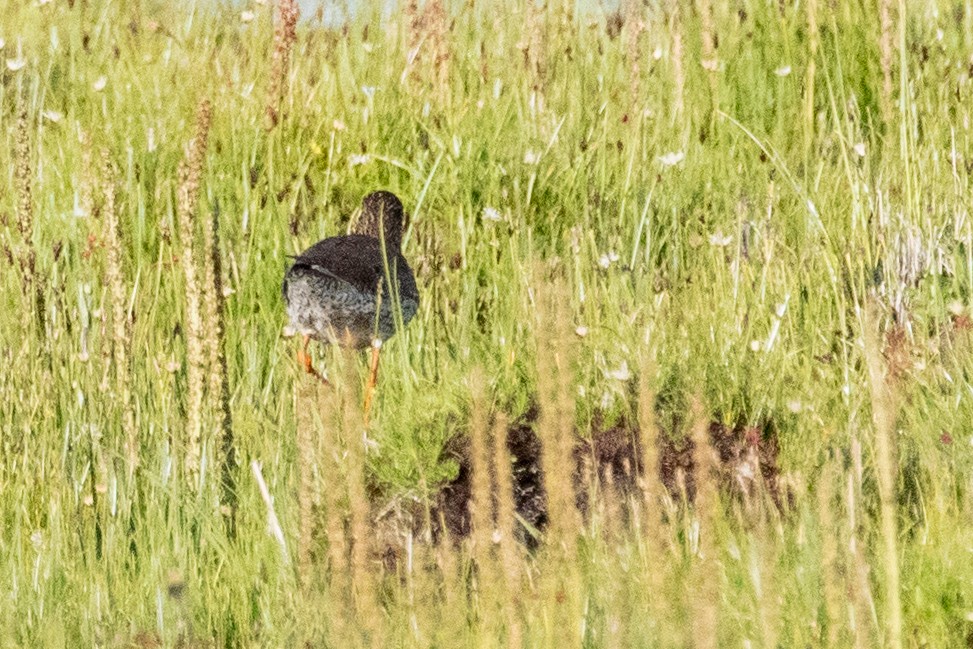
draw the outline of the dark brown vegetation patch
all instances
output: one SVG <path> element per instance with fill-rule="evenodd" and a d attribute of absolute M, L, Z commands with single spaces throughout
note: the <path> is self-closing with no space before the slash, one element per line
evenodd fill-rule
<path fill-rule="evenodd" d="M 644 472 L 640 442 L 642 436 L 636 425 L 624 424 L 595 430 L 586 438 L 578 436 L 573 455 L 574 463 L 572 469 L 576 504 L 582 515 L 587 516 L 598 498 L 619 498 L 618 509 L 624 513 L 626 504 L 641 493 L 640 480 Z M 779 448 L 776 429 L 770 422 L 761 426 L 729 425 L 714 421 L 708 427 L 711 448 L 718 458 L 716 479 L 723 491 L 733 499 L 748 502 L 764 491 L 781 511 L 790 506 L 790 496 L 782 486 L 778 462 Z M 512 457 L 514 505 L 519 518 L 517 534 L 519 540 L 529 546 L 535 545 L 547 522 L 547 500 L 544 488 L 541 444 L 536 432 L 537 410 L 533 409 L 508 429 L 508 449 Z M 433 537 L 440 540 L 444 531 L 454 540 L 470 535 L 471 468 L 468 438 L 454 440 L 446 452 L 459 463 L 458 477 L 443 486 L 437 496 L 431 517 Z M 697 490 L 696 449 L 687 436 L 676 437 L 661 429 L 658 433 L 658 468 L 656 477 L 673 503 L 693 503 Z"/>
<path fill-rule="evenodd" d="M 537 414 L 536 410 L 531 410 L 525 417 L 509 427 L 507 447 L 511 457 L 514 504 L 517 514 L 521 520 L 517 528 L 518 539 L 530 547 L 536 544 L 536 532 L 544 529 L 547 523 L 546 496 L 544 488 L 541 460 L 541 443 L 534 430 Z M 432 515 L 432 531 L 435 538 L 440 539 L 444 530 L 453 539 L 466 538 L 471 532 L 470 504 L 472 493 L 469 439 L 465 437 L 455 439 L 445 452 L 459 463 L 459 471 L 456 478 L 443 486 L 438 493 Z"/>

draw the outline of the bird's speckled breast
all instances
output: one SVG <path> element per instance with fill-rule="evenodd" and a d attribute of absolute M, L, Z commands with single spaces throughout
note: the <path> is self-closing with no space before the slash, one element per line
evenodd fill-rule
<path fill-rule="evenodd" d="M 384 280 L 379 316 L 376 321 L 376 293 L 366 293 L 337 278 L 331 277 L 312 268 L 296 265 L 287 272 L 284 288 L 284 295 L 291 324 L 300 334 L 309 336 L 322 342 L 357 348 L 367 347 L 374 338 L 387 339 L 395 333 L 395 323 L 393 299 Z M 409 296 L 400 296 L 403 325 L 408 324 L 417 311 L 418 303 Z"/>

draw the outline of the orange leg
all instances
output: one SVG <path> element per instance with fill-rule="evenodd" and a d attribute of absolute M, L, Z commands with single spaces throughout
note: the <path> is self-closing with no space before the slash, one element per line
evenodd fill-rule
<path fill-rule="evenodd" d="M 313 367 L 312 358 L 308 351 L 308 347 L 310 342 L 310 337 L 304 334 L 302 346 L 298 349 L 297 356 L 298 364 L 303 368 L 305 372 L 312 375 L 326 385 L 330 382 Z"/>
<path fill-rule="evenodd" d="M 377 383 L 377 379 L 379 364 L 380 352 L 382 344 L 381 340 L 376 339 L 372 343 L 372 354 L 371 358 L 369 379 L 365 389 L 364 403 L 363 407 L 365 426 L 369 424 L 370 410 L 374 393 Z"/>

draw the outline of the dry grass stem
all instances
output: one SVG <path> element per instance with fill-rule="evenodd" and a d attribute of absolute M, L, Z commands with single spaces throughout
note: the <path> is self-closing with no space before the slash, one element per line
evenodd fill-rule
<path fill-rule="evenodd" d="M 892 0 L 879 0 L 879 27 L 880 31 L 879 44 L 880 67 L 882 74 L 882 83 L 881 106 L 882 116 L 886 123 L 890 122 L 892 117 L 893 95 L 892 67 L 893 55 L 893 31 Z"/>
<path fill-rule="evenodd" d="M 685 100 L 685 79 L 682 22 L 680 12 L 680 0 L 670 0 L 669 9 L 670 22 L 669 29 L 671 37 L 671 54 L 673 77 L 673 87 L 672 112 L 674 120 L 680 120 L 684 112 Z"/>
<path fill-rule="evenodd" d="M 80 137 L 81 157 L 81 178 L 77 205 L 80 215 L 87 216 L 92 216 L 94 212 L 94 197 L 96 182 L 94 175 L 94 165 L 92 157 L 92 147 L 89 134 L 83 130 Z"/>
<path fill-rule="evenodd" d="M 411 0 L 404 6 L 404 20 L 407 30 L 408 47 L 406 72 L 402 75 L 415 83 L 425 78 L 427 86 L 432 87 L 436 97 L 442 104 L 448 97 L 449 65 L 452 55 L 450 36 L 451 27 L 449 14 L 443 0 L 428 0 L 420 11 L 417 1 Z"/>
<path fill-rule="evenodd" d="M 278 7 L 279 14 L 275 32 L 268 89 L 267 93 L 266 116 L 267 127 L 269 131 L 277 126 L 280 121 L 283 100 L 287 89 L 291 54 L 297 38 L 296 31 L 300 10 L 296 0 L 279 0 Z"/>
<path fill-rule="evenodd" d="M 482 370 L 476 368 L 470 378 L 472 396 L 471 437 L 472 498 L 470 508 L 472 527 L 472 556 L 480 579 L 479 590 L 482 598 L 497 580 L 492 548 L 493 514 L 490 462 L 490 447 L 488 437 L 488 407 L 486 393 L 486 380 Z"/>
<path fill-rule="evenodd" d="M 226 299 L 223 287 L 223 264 L 220 250 L 219 223 L 220 214 L 218 208 L 213 210 L 211 217 L 203 221 L 203 246 L 202 263 L 203 285 L 203 324 L 206 353 L 206 373 L 208 377 L 207 392 L 208 402 L 219 405 L 219 410 L 216 414 L 220 436 L 219 463 L 221 470 L 222 501 L 228 512 L 231 531 L 235 523 L 236 499 L 235 477 L 236 461 L 229 384 L 229 374 L 225 350 L 226 346 L 225 325 L 225 305 Z"/>
<path fill-rule="evenodd" d="M 534 0 L 526 0 L 526 10 L 525 32 L 520 45 L 528 75 L 532 79 L 534 89 L 540 89 L 543 81 L 545 70 L 545 46 L 546 16 L 544 8 L 537 5 Z"/>
<path fill-rule="evenodd" d="M 327 476 L 328 482 L 322 486 L 323 502 L 325 513 L 325 530 L 327 541 L 331 591 L 343 595 L 347 594 L 347 590 L 351 585 L 351 575 L 349 561 L 349 541 L 346 531 L 347 492 L 339 487 L 338 481 L 344 479 L 344 468 L 341 461 L 344 451 L 340 438 L 341 419 L 338 415 L 326 418 L 324 428 L 320 432 L 321 438 L 322 476 Z M 317 390 L 317 401 L 319 412 L 336 412 L 334 393 L 324 390 Z M 310 498 L 310 492 L 303 497 Z"/>
<path fill-rule="evenodd" d="M 221 367 L 226 359 L 222 359 L 223 327 L 221 316 L 221 278 L 217 276 L 215 266 L 220 263 L 217 239 L 215 217 L 202 219 L 202 253 L 200 257 L 201 286 L 202 292 L 201 308 L 202 326 L 206 359 L 207 391 L 209 398 L 214 399 L 220 396 L 223 388 Z"/>
<path fill-rule="evenodd" d="M 366 457 L 367 429 L 362 425 L 363 415 L 359 391 L 353 387 L 357 384 L 357 376 L 353 370 L 355 358 L 349 353 L 345 353 L 341 363 L 342 381 L 337 392 L 342 416 L 341 433 L 344 442 L 343 457 L 346 470 L 346 483 L 349 507 L 350 551 L 350 575 L 354 607 L 360 621 L 373 635 L 381 632 L 381 620 L 374 582 L 376 577 L 370 569 L 369 552 L 373 536 L 369 518 L 369 504 L 366 488 Z"/>
<path fill-rule="evenodd" d="M 818 32 L 818 0 L 808 0 L 807 4 L 808 46 L 808 60 L 804 86 L 805 100 L 805 156 L 810 152 L 814 140 L 815 112 L 815 85 L 817 54 L 819 37 Z"/>
<path fill-rule="evenodd" d="M 973 568 L 965 564 L 973 507 L 968 448 L 973 378 L 973 224 L 969 203 L 973 12 L 966 2 L 939 2 L 939 13 L 904 2 L 635 0 L 580 4 L 574 0 L 326 2 L 305 22 L 307 0 L 181 3 L 150 0 L 7 2 L 0 37 L 1 148 L 0 267 L 0 646 L 549 647 L 962 647 L 971 639 Z M 382 189 L 398 193 L 406 208 L 400 259 L 369 260 L 374 242 L 353 239 L 316 246 L 328 263 L 304 263 L 287 254 L 358 228 L 363 196 Z M 411 322 L 382 345 L 382 406 L 362 423 L 370 351 L 303 339 L 303 333 L 348 323 L 388 334 Z M 331 387 L 303 373 L 309 352 Z M 389 292 L 361 278 L 388 270 Z M 397 304 L 415 281 L 419 304 Z"/>
<path fill-rule="evenodd" d="M 542 581 L 541 589 L 548 604 L 555 607 L 552 611 L 554 642 L 563 647 L 575 647 L 580 645 L 581 638 L 578 632 L 578 621 L 581 615 L 580 576 L 577 570 L 577 545 L 581 522 L 576 505 L 574 483 L 575 412 L 573 396 L 575 345 L 571 322 L 573 318 L 568 307 L 569 295 L 561 278 L 535 281 L 537 308 L 537 391 L 540 412 L 537 427 L 541 445 L 541 461 L 543 482 L 547 500 L 548 521 L 544 539 L 547 561 L 563 564 L 563 569 L 547 574 Z"/>
<path fill-rule="evenodd" d="M 306 590 L 311 586 L 312 566 L 312 552 L 314 525 L 314 504 L 317 497 L 317 490 L 315 482 L 315 466 L 318 460 L 317 444 L 315 444 L 316 428 L 313 414 L 318 403 L 316 382 L 308 381 L 297 381 L 295 395 L 297 467 L 298 481 L 297 491 L 298 513 L 297 568 L 302 585 Z"/>
<path fill-rule="evenodd" d="M 649 599 L 649 609 L 653 618 L 664 619 L 668 606 L 659 595 L 664 592 L 666 581 L 665 570 L 670 554 L 671 545 L 668 539 L 668 532 L 663 520 L 663 510 L 665 491 L 660 479 L 659 438 L 660 433 L 656 416 L 656 395 L 654 387 L 657 370 L 654 360 L 649 352 L 643 352 L 640 361 L 638 388 L 638 442 L 636 447 L 641 450 L 640 462 L 642 469 L 639 483 L 642 497 L 640 505 L 640 544 L 643 549 L 643 573 L 648 592 L 657 594 Z"/>
<path fill-rule="evenodd" d="M 848 581 L 852 604 L 849 608 L 849 630 L 852 635 L 856 649 L 861 649 L 872 646 L 869 622 L 874 606 L 869 579 L 869 571 L 860 541 L 857 504 L 859 499 L 860 490 L 856 488 L 855 476 L 849 472 L 844 495 L 848 529 L 848 562 L 850 566 Z"/>
<path fill-rule="evenodd" d="M 133 476 L 138 464 L 139 445 L 130 388 L 130 369 L 127 354 L 131 341 L 127 308 L 127 293 L 122 267 L 122 248 L 116 204 L 116 173 L 108 153 L 104 151 L 102 155 L 103 201 L 104 235 L 107 253 L 105 282 L 109 290 L 111 305 L 111 336 L 112 362 L 115 379 L 116 400 L 121 409 L 125 452 L 129 480 Z"/>
<path fill-rule="evenodd" d="M 18 115 L 14 154 L 14 175 L 18 201 L 17 206 L 17 227 L 23 244 L 32 250 L 32 243 L 34 220 L 32 189 L 32 176 L 30 159 L 31 153 L 30 132 L 31 124 L 26 109 L 22 109 Z M 22 269 L 25 274 L 25 280 L 31 280 L 34 269 L 31 265 Z"/>
<path fill-rule="evenodd" d="M 423 35 L 422 30 L 422 16 L 420 13 L 417 0 L 407 0 L 404 7 L 404 15 L 407 32 L 407 40 L 409 53 L 414 55 L 422 40 Z"/>
<path fill-rule="evenodd" d="M 521 647 L 523 640 L 520 619 L 520 604 L 521 558 L 515 534 L 516 521 L 511 458 L 508 448 L 508 422 L 505 416 L 498 414 L 494 423 L 492 453 L 496 479 L 497 520 L 496 524 L 499 558 L 504 585 L 503 609 L 507 632 L 507 647 Z"/>
<path fill-rule="evenodd" d="M 428 31 L 428 35 L 434 55 L 434 84 L 442 101 L 448 93 L 449 63 L 451 56 L 449 37 L 448 15 L 442 0 L 428 0 L 425 10 L 425 21 Z"/>
<path fill-rule="evenodd" d="M 717 633 L 718 625 L 719 588 L 720 577 L 717 558 L 716 527 L 718 521 L 719 497 L 716 481 L 717 459 L 716 452 L 711 445 L 708 433 L 708 425 L 701 402 L 697 397 L 693 405 L 691 413 L 692 421 L 691 438 L 694 445 L 696 476 L 695 525 L 697 529 L 698 546 L 693 566 L 693 587 L 690 591 L 693 624 L 691 630 L 692 646 L 702 649 L 714 649 L 719 646 Z"/>
<path fill-rule="evenodd" d="M 574 440 L 574 401 L 571 394 L 573 351 L 573 341 L 569 327 L 571 319 L 565 304 L 565 294 L 562 283 L 549 281 L 538 285 L 542 288 L 537 291 L 539 330 L 537 366 L 540 413 L 538 432 L 541 442 L 544 485 L 548 501 L 548 529 L 546 535 L 548 544 L 553 547 L 559 547 L 566 557 L 574 557 L 576 536 L 580 528 L 580 522 L 576 508 L 572 473 Z"/>
<path fill-rule="evenodd" d="M 643 8 L 640 0 L 624 0 L 625 12 L 625 25 L 626 59 L 629 70 L 629 87 L 631 107 L 633 112 L 639 108 L 639 102 L 641 75 L 641 37 L 645 29 L 645 24 L 643 18 Z M 637 123 L 633 115 L 632 123 Z"/>
<path fill-rule="evenodd" d="M 663 496 L 659 479 L 659 435 L 655 413 L 655 392 L 653 386 L 656 372 L 655 365 L 647 352 L 642 358 L 639 377 L 638 394 L 638 416 L 639 442 L 637 446 L 641 449 L 641 459 L 642 471 L 640 483 L 643 499 L 643 522 L 646 534 L 658 549 L 662 549 L 661 531 L 662 519 L 661 500 Z"/>
<path fill-rule="evenodd" d="M 422 58 L 422 50 L 424 35 L 424 14 L 420 12 L 417 0 L 407 0 L 403 9 L 403 18 L 407 47 L 405 69 L 402 75 L 402 82 L 418 83 L 420 77 L 420 65 Z"/>
<path fill-rule="evenodd" d="M 179 168 L 179 183 L 177 189 L 177 218 L 182 249 L 180 257 L 184 274 L 186 302 L 185 325 L 187 353 L 186 363 L 188 392 L 185 464 L 187 479 L 194 490 L 198 485 L 201 457 L 201 437 L 203 429 L 203 404 L 206 361 L 200 289 L 195 248 L 196 232 L 196 210 L 202 180 L 212 113 L 210 103 L 205 100 L 200 103 L 197 111 L 195 135 Z"/>
<path fill-rule="evenodd" d="M 884 362 L 879 344 L 877 306 L 871 301 L 866 308 L 864 324 L 865 353 L 875 429 L 874 448 L 879 491 L 883 565 L 885 572 L 885 595 L 887 635 L 887 646 L 897 649 L 902 648 L 902 613 L 899 559 L 898 555 L 897 488 L 898 463 L 896 459 L 895 436 L 895 426 L 897 415 L 890 376 Z"/>
<path fill-rule="evenodd" d="M 697 4 L 696 8 L 700 18 L 702 60 L 701 64 L 708 73 L 711 95 L 711 104 L 714 110 L 719 107 L 718 90 L 718 79 L 719 63 L 717 49 L 717 36 L 715 32 L 713 13 L 714 9 L 710 0 L 696 0 Z"/>
<path fill-rule="evenodd" d="M 835 531 L 840 528 L 832 513 L 834 505 L 835 483 L 839 476 L 837 463 L 830 459 L 819 476 L 817 490 L 817 511 L 819 522 L 819 534 L 821 546 L 821 569 L 824 600 L 827 647 L 837 647 L 841 625 L 841 613 L 844 598 L 840 568 L 838 562 L 838 547 Z"/>
<path fill-rule="evenodd" d="M 17 197 L 17 229 L 21 240 L 14 247 L 14 255 L 21 274 L 23 294 L 28 301 L 33 301 L 32 308 L 23 309 L 25 331 L 29 325 L 29 320 L 32 314 L 37 314 L 39 324 L 43 321 L 43 289 L 36 279 L 36 250 L 34 244 L 34 210 L 33 203 L 30 130 L 31 126 L 27 111 L 24 107 L 18 114 L 14 147 L 14 181 Z"/>
<path fill-rule="evenodd" d="M 751 562 L 751 575 L 756 594 L 756 607 L 760 611 L 759 622 L 763 647 L 779 647 L 778 637 L 781 620 L 779 601 L 779 591 L 775 582 L 779 572 L 775 569 L 778 554 L 776 541 L 773 528 L 766 515 L 761 515 L 757 521 L 753 540 L 754 546 L 752 550 L 757 556 Z"/>

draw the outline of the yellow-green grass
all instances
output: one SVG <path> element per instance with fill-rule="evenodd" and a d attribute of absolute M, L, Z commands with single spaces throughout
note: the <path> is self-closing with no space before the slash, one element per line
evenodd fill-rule
<path fill-rule="evenodd" d="M 973 637 L 971 307 L 973 237 L 970 210 L 973 15 L 963 3 L 629 3 L 616 15 L 571 4 L 404 3 L 385 18 L 380 7 L 361 7 L 341 29 L 305 16 L 295 37 L 274 36 L 276 7 L 118 0 L 0 1 L 0 163 L 0 417 L 0 646 L 439 646 L 732 647 L 963 646 Z M 540 438 L 562 462 L 544 466 L 548 485 L 570 485 L 570 438 L 614 427 L 662 426 L 642 439 L 694 437 L 697 465 L 712 465 L 704 432 L 709 422 L 775 429 L 791 506 L 781 514 L 759 488 L 751 503 L 732 497 L 710 475 L 697 475 L 697 507 L 665 501 L 652 470 L 642 486 L 651 503 L 621 502 L 610 481 L 597 486 L 587 517 L 574 519 L 570 494 L 557 493 L 554 532 L 531 552 L 509 542 L 509 502 L 498 502 L 501 529 L 430 545 L 421 524 L 389 523 L 400 511 L 421 517 L 459 468 L 445 448 L 477 432 L 476 458 L 505 459 L 491 437 L 536 406 Z M 337 389 L 321 391 L 295 365 L 279 289 L 287 258 L 323 236 L 346 232 L 363 195 L 380 187 L 399 194 L 412 216 L 403 243 L 423 296 L 415 320 L 384 347 L 378 393 L 366 432 L 358 408 L 367 359 L 316 351 Z M 391 569 L 370 551 L 393 535 L 402 552 Z M 208 138 L 200 138 L 197 113 L 206 100 L 212 108 Z M 213 327 L 213 304 L 223 309 L 224 337 Z M 191 229 L 179 216 L 196 195 Z M 193 155 L 203 155 L 197 184 L 191 180 Z M 224 474 L 228 434 L 236 457 Z M 216 238 L 204 231 L 217 214 Z"/>

